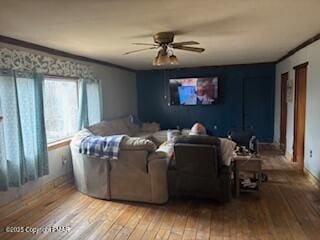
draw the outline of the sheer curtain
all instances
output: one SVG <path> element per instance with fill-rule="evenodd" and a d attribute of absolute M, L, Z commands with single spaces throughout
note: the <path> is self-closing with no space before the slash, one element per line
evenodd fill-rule
<path fill-rule="evenodd" d="M 0 114 L 3 118 L 0 124 L 0 190 L 6 190 L 12 186 L 17 187 L 29 181 L 48 174 L 48 158 L 46 136 L 43 109 L 43 78 L 41 75 L 34 73 L 18 72 L 2 70 L 0 73 Z"/>
<path fill-rule="evenodd" d="M 79 105 L 78 124 L 78 130 L 79 130 L 89 125 L 88 112 L 87 93 L 87 91 L 86 86 L 87 86 L 85 78 L 80 80 L 79 93 Z"/>
<path fill-rule="evenodd" d="M 4 140 L 3 122 L 3 118 L 1 114 L 0 115 L 0 190 L 6 190 L 8 187 L 8 178 L 7 169 L 6 158 Z M 1 112 L 1 108 L 0 110 Z"/>
<path fill-rule="evenodd" d="M 103 114 L 102 111 L 102 98 L 101 81 L 96 80 L 81 79 L 79 89 L 79 103 L 78 126 L 79 130 L 90 125 L 100 122 L 102 119 Z"/>

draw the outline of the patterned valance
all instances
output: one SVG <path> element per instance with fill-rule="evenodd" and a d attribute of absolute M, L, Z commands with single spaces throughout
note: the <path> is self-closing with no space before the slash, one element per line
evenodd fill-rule
<path fill-rule="evenodd" d="M 72 77 L 77 77 L 81 78 L 94 79 L 92 67 L 87 65 L 66 60 L 58 59 L 50 56 L 46 56 L 28 52 L 19 50 L 11 49 L 0 47 L 0 68 L 13 70 L 24 71 L 35 71 L 39 73 L 59 76 Z"/>

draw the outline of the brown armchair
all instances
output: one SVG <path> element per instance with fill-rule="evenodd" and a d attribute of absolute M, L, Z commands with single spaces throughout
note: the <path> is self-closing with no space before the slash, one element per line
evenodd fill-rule
<path fill-rule="evenodd" d="M 169 192 L 171 196 L 189 196 L 210 198 L 224 202 L 231 200 L 231 167 L 222 165 L 220 146 L 220 140 L 214 137 L 197 135 L 193 135 L 191 136 L 180 136 L 175 139 L 174 149 L 175 157 L 173 163 L 169 168 L 168 172 L 169 188 Z"/>

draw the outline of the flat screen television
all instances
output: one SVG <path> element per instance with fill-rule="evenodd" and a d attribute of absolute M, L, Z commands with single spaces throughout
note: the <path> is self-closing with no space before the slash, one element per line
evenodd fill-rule
<path fill-rule="evenodd" d="M 218 97 L 218 77 L 207 77 L 205 78 L 187 78 L 171 79 L 169 80 L 170 96 L 170 105 L 209 105 L 213 104 L 217 101 Z"/>

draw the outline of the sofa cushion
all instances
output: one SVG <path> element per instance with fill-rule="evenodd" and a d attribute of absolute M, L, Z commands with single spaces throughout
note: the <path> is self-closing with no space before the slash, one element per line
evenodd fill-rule
<path fill-rule="evenodd" d="M 125 123 L 124 119 L 114 119 L 116 120 L 103 121 L 101 122 L 88 127 L 89 130 L 95 135 L 103 136 L 118 135 L 131 135 L 131 133 Z"/>
<path fill-rule="evenodd" d="M 162 131 L 158 131 L 153 134 L 153 138 L 159 142 L 161 144 L 166 141 L 167 141 L 167 130 L 160 130 Z"/>
<path fill-rule="evenodd" d="M 153 132 L 160 131 L 160 125 L 157 123 L 153 122 L 151 123 L 143 123 L 141 129 L 141 131 L 146 132 Z"/>
<path fill-rule="evenodd" d="M 128 128 L 126 124 L 125 125 L 125 120 L 122 118 L 118 118 L 120 119 L 116 119 L 108 121 L 108 125 L 113 129 L 114 133 L 111 135 L 119 135 L 123 134 L 126 135 L 130 135 L 131 133 Z"/>
<path fill-rule="evenodd" d="M 92 125 L 88 127 L 89 131 L 91 131 L 93 135 L 105 136 L 114 135 L 114 132 L 112 128 L 111 129 L 107 121 L 102 121 L 102 122 Z"/>
<path fill-rule="evenodd" d="M 142 132 L 138 132 L 134 135 L 132 136 L 141 138 L 145 139 L 152 140 L 153 134 L 152 132 L 146 132 L 140 131 Z"/>
<path fill-rule="evenodd" d="M 135 124 L 132 120 L 130 116 L 126 117 L 125 118 L 124 116 L 123 121 L 127 127 L 130 132 L 130 136 L 133 136 L 140 131 L 140 126 Z"/>
<path fill-rule="evenodd" d="M 121 149 L 126 150 L 145 150 L 151 152 L 155 151 L 156 150 L 156 146 L 152 141 L 145 139 L 133 137 L 129 137 L 131 138 L 125 138 L 122 142 L 120 146 Z"/>

